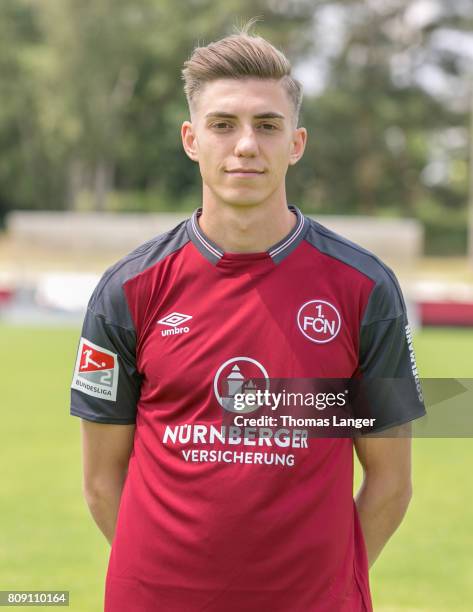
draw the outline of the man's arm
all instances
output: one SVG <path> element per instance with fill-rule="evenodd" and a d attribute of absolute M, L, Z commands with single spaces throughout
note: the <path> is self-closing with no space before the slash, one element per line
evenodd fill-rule
<path fill-rule="evenodd" d="M 102 424 L 81 419 L 81 424 L 83 455 L 83 492 L 91 513 L 97 525 L 111 544 L 114 536 L 119 504 L 128 466 L 130 455 L 133 448 L 135 425 L 124 425 Z"/>
<path fill-rule="evenodd" d="M 411 450 L 410 423 L 389 431 L 392 436 L 396 432 L 404 437 L 381 438 L 373 437 L 363 437 L 355 438 L 355 448 L 364 472 L 364 478 L 361 486 L 356 496 L 356 504 L 366 545 L 369 565 L 371 567 L 390 537 L 399 526 L 405 514 L 412 495 L 411 472 Z"/>

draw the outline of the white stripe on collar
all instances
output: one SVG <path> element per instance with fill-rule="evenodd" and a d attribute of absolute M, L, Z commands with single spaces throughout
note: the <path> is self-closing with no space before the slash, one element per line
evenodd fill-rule
<path fill-rule="evenodd" d="M 198 225 L 197 218 L 197 211 L 195 211 L 191 219 L 193 229 L 196 236 L 204 247 L 208 250 L 214 255 L 219 258 L 223 256 L 223 251 L 218 250 L 207 241 L 201 233 Z"/>
<path fill-rule="evenodd" d="M 305 220 L 303 215 L 298 212 L 298 225 L 296 229 L 292 235 L 283 243 L 278 247 L 268 252 L 271 257 L 278 255 L 281 251 L 285 250 L 299 235 L 303 229 Z"/>

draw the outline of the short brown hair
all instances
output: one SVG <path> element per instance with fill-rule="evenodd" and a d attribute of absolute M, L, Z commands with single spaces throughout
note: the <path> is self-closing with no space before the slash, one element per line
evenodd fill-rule
<path fill-rule="evenodd" d="M 280 80 L 293 104 L 295 125 L 297 125 L 302 98 L 302 84 L 291 76 L 291 64 L 285 55 L 262 37 L 251 35 L 248 31 L 255 20 L 252 20 L 236 33 L 204 46 L 199 46 L 194 49 L 189 60 L 185 61 L 181 76 L 185 82 L 184 90 L 190 109 L 206 83 L 223 78 L 241 79 L 255 77 L 255 78 Z"/>

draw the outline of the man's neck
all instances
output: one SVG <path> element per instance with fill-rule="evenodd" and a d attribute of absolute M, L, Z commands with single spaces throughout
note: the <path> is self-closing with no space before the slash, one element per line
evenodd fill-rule
<path fill-rule="evenodd" d="M 208 203 L 204 201 L 202 214 L 199 218 L 199 225 L 203 233 L 207 236 L 225 252 L 234 253 L 247 253 L 264 252 L 281 240 L 290 232 L 295 225 L 297 220 L 295 215 L 290 211 L 285 202 L 276 202 L 260 203 L 254 206 L 236 205 L 230 205 L 222 203 Z"/>

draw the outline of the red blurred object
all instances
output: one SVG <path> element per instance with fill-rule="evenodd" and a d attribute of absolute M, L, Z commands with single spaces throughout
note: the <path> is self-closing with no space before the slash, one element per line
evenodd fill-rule
<path fill-rule="evenodd" d="M 437 301 L 426 301 L 418 303 L 420 319 L 423 326 L 473 326 L 473 302 Z"/>
<path fill-rule="evenodd" d="M 14 291 L 9 289 L 1 289 L 0 287 L 0 305 L 8 303 L 12 298 L 14 293 Z"/>

